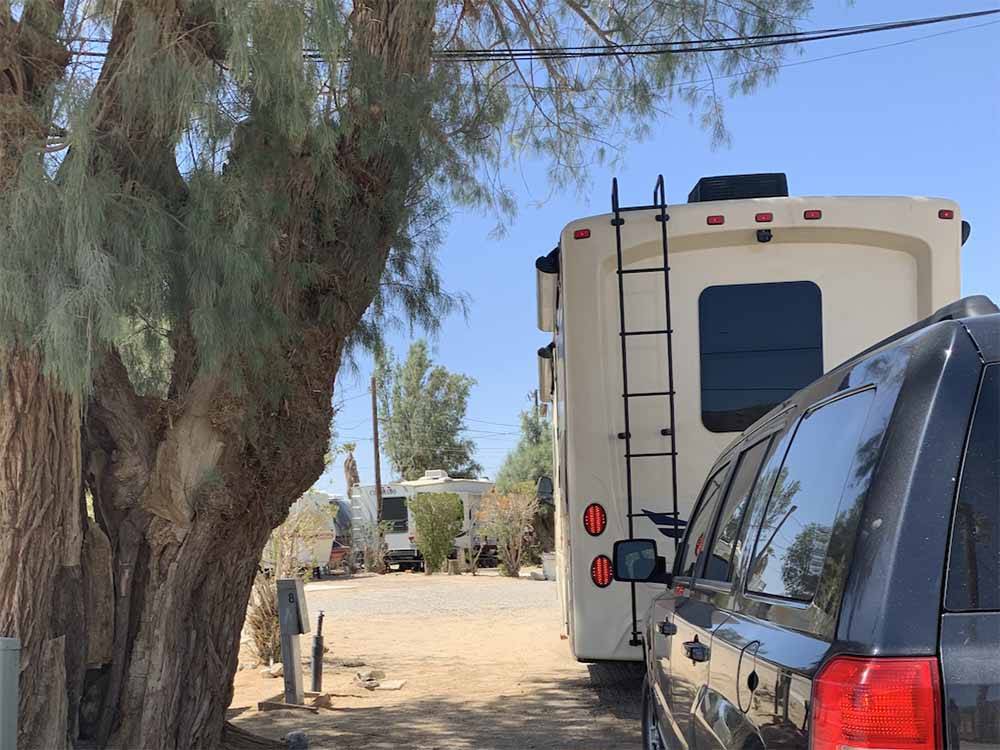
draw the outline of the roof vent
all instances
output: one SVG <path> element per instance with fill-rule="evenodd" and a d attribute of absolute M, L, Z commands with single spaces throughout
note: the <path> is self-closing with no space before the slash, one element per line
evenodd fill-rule
<path fill-rule="evenodd" d="M 701 178 L 689 194 L 688 203 L 771 197 L 788 197 L 787 179 L 785 173 L 763 173 L 757 174 L 718 176 Z"/>
<path fill-rule="evenodd" d="M 425 470 L 423 479 L 436 480 L 442 480 L 450 478 L 446 470 L 436 469 L 429 470 Z"/>

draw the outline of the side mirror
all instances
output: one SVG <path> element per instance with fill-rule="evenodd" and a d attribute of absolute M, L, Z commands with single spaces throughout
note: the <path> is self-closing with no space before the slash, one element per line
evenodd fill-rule
<path fill-rule="evenodd" d="M 665 558 L 657 555 L 657 546 L 655 541 L 650 539 L 632 539 L 616 541 L 613 550 L 613 576 L 615 580 L 626 582 L 653 582 L 664 583 L 668 585 L 672 584 L 672 575 L 666 572 L 666 565 Z"/>
<path fill-rule="evenodd" d="M 540 501 L 544 503 L 551 504 L 553 503 L 554 488 L 552 478 L 547 476 L 542 476 L 538 478 L 536 486 L 536 494 Z"/>

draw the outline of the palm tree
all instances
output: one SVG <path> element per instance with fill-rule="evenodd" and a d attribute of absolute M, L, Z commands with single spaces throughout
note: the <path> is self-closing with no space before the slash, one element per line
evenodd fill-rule
<path fill-rule="evenodd" d="M 354 452 L 356 449 L 356 443 L 350 442 L 346 442 L 337 448 L 337 453 L 343 453 L 345 456 L 343 467 L 347 496 L 350 497 L 350 491 L 353 486 L 360 483 L 360 479 Z"/>

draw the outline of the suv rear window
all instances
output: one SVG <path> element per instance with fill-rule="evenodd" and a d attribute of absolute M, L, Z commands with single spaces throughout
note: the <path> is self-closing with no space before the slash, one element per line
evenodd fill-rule
<path fill-rule="evenodd" d="M 859 450 L 860 437 L 875 391 L 867 390 L 828 403 L 806 413 L 798 425 L 774 485 L 759 532 L 747 587 L 748 591 L 801 601 L 811 601 L 817 589 L 838 510 Z"/>
<path fill-rule="evenodd" d="M 703 577 L 707 579 L 724 582 L 729 581 L 732 573 L 732 564 L 737 548 L 740 532 L 750 496 L 753 489 L 762 463 L 766 455 L 772 439 L 768 437 L 744 451 L 740 456 L 716 529 L 711 551 Z"/>
<path fill-rule="evenodd" d="M 1000 609 L 1000 366 L 994 365 L 986 369 L 969 437 L 953 524 L 946 595 L 946 609 L 959 611 Z"/>
<path fill-rule="evenodd" d="M 722 483 L 726 478 L 728 463 L 715 472 L 709 479 L 702 492 L 701 499 L 697 506 L 687 532 L 681 565 L 678 569 L 677 575 L 691 577 L 695 575 L 698 561 L 706 546 L 711 529 L 711 525 L 716 513 L 721 497 Z"/>

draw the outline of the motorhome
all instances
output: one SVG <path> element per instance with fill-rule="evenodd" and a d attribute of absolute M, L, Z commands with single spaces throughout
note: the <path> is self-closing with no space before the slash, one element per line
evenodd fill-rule
<path fill-rule="evenodd" d="M 919 197 L 789 197 L 785 174 L 702 178 L 683 205 L 667 205 L 661 177 L 650 205 L 623 206 L 613 185 L 612 212 L 575 220 L 564 226 L 555 249 L 537 260 L 538 327 L 554 337 L 539 353 L 540 391 L 552 407 L 558 581 L 564 625 L 574 655 L 581 661 L 641 660 L 643 643 L 637 626 L 657 589 L 652 585 L 614 582 L 610 556 L 615 540 L 654 536 L 669 565 L 707 469 L 726 445 L 764 413 L 845 359 L 960 296 L 960 249 L 970 230 L 954 201 Z"/>
<path fill-rule="evenodd" d="M 485 541 L 477 532 L 477 516 L 482 496 L 493 488 L 493 481 L 482 479 L 451 478 L 445 470 L 427 470 L 420 479 L 395 482 L 382 486 L 382 520 L 389 526 L 386 530 L 387 560 L 403 569 L 421 569 L 423 562 L 415 541 L 415 528 L 408 502 L 420 493 L 456 493 L 461 500 L 463 507 L 463 528 L 455 540 L 455 554 L 461 558 L 465 550 L 483 545 Z M 363 519 L 373 529 L 377 515 L 377 500 L 374 485 L 356 485 L 352 491 L 352 512 L 356 529 L 359 518 Z M 488 544 L 480 562 L 488 563 L 491 558 Z"/>

